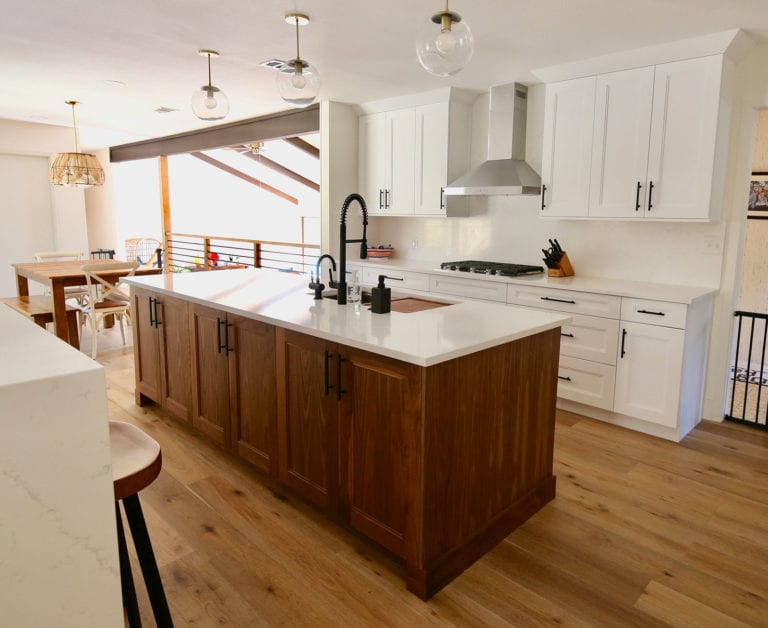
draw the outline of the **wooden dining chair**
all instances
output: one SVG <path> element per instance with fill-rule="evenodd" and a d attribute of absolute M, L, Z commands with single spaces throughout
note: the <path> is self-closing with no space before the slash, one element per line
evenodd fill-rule
<path fill-rule="evenodd" d="M 79 251 L 44 251 L 34 253 L 33 257 L 36 262 L 76 261 L 83 259 L 83 253 Z M 74 298 L 77 302 L 81 306 L 88 293 L 87 286 L 72 286 L 64 288 L 65 299 Z M 45 291 L 46 295 L 50 295 L 50 289 L 46 287 Z"/>
<path fill-rule="evenodd" d="M 88 291 L 87 299 L 79 308 L 81 314 L 80 321 L 80 329 L 81 335 L 86 317 L 91 325 L 92 347 L 92 359 L 97 356 L 97 338 L 100 325 L 106 315 L 113 315 L 119 322 L 122 339 L 125 345 L 125 335 L 123 319 L 129 317 L 130 307 L 130 295 L 119 286 L 120 280 L 113 282 L 103 276 L 121 272 L 121 278 L 133 275 L 139 264 L 133 262 L 121 263 L 90 263 L 82 266 L 82 270 L 86 278 Z"/>

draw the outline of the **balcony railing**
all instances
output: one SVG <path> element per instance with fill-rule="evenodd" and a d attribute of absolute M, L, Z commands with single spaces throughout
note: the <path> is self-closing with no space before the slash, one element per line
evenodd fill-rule
<path fill-rule="evenodd" d="M 768 335 L 768 314 L 742 311 L 735 311 L 735 349 L 733 362 L 731 366 L 731 380 L 728 406 L 725 419 L 763 429 L 768 429 L 768 368 L 766 364 L 766 354 Z"/>
<path fill-rule="evenodd" d="M 243 267 L 269 268 L 287 272 L 306 273 L 313 268 L 321 247 L 317 244 L 268 241 L 195 234 L 167 233 L 167 248 L 164 261 L 166 268 L 173 272 L 204 271 Z"/>

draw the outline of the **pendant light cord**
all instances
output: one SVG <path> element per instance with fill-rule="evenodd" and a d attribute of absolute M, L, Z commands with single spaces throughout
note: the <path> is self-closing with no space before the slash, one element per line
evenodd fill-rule
<path fill-rule="evenodd" d="M 208 62 L 208 76 L 209 82 L 208 80 L 208 85 L 209 89 L 212 85 L 211 78 L 211 54 L 207 52 Z"/>
<path fill-rule="evenodd" d="M 76 102 L 71 102 L 70 104 L 72 108 L 73 128 L 74 137 L 75 143 L 75 153 L 79 153 L 79 146 L 75 115 L 75 108 Z"/>
<path fill-rule="evenodd" d="M 296 60 L 300 62 L 299 41 L 299 20 L 298 16 L 294 16 L 295 21 L 296 39 L 296 49 L 297 51 L 296 56 Z"/>

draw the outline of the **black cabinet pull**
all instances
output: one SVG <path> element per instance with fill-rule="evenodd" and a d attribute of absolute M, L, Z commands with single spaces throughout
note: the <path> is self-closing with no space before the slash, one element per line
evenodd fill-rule
<path fill-rule="evenodd" d="M 641 309 L 637 310 L 638 313 L 649 314 L 659 316 L 666 316 L 665 312 L 659 311 L 651 311 L 643 309 Z"/>
<path fill-rule="evenodd" d="M 379 193 L 379 209 L 383 209 L 383 194 L 384 190 L 380 188 Z"/>
<path fill-rule="evenodd" d="M 558 375 L 558 379 L 566 381 L 572 381 L 570 377 L 568 376 L 564 376 Z"/>
<path fill-rule="evenodd" d="M 160 328 L 158 327 L 163 323 L 159 320 L 158 309 L 158 305 L 162 305 L 162 303 L 158 301 L 160 300 L 155 298 L 153 306 L 154 310 L 154 324 L 156 328 Z"/>
<path fill-rule="evenodd" d="M 341 355 L 342 354 L 337 354 L 337 384 L 336 388 L 337 392 L 337 400 L 341 401 L 341 394 L 348 392 L 342 389 L 342 363 L 346 361 Z"/>
<path fill-rule="evenodd" d="M 225 344 L 226 356 L 231 352 L 235 349 L 230 347 L 230 341 L 229 343 L 230 338 L 229 331 L 233 324 L 225 321 Z"/>
<path fill-rule="evenodd" d="M 389 198 L 390 194 L 390 190 L 386 189 L 385 190 L 385 196 L 384 194 L 385 203 L 384 207 L 386 209 L 390 207 L 390 200 Z"/>
<path fill-rule="evenodd" d="M 222 339 L 221 326 L 224 321 L 217 317 L 217 353 L 221 353 L 223 348 L 222 343 Z"/>
<path fill-rule="evenodd" d="M 547 187 L 546 185 L 542 184 L 541 203 L 541 208 L 542 212 L 546 207 L 545 200 L 545 194 Z"/>
<path fill-rule="evenodd" d="M 330 390 L 334 387 L 330 383 L 329 362 L 332 354 L 327 350 L 325 350 L 324 361 L 324 395 L 328 397 Z"/>
<path fill-rule="evenodd" d="M 639 211 L 640 207 L 640 191 L 642 186 L 640 181 L 637 182 L 636 195 L 636 204 L 635 211 Z"/>
<path fill-rule="evenodd" d="M 148 303 L 149 307 L 150 326 L 155 328 L 154 309 L 154 299 L 153 297 L 149 297 Z"/>
<path fill-rule="evenodd" d="M 627 329 L 622 329 L 622 336 L 620 353 L 620 357 L 623 358 L 626 352 L 625 349 L 625 341 L 627 333 Z"/>
<path fill-rule="evenodd" d="M 545 300 L 550 301 L 564 303 L 573 304 L 577 303 L 573 300 L 569 300 L 561 299 L 550 297 L 540 297 L 541 300 Z"/>
<path fill-rule="evenodd" d="M 652 194 L 654 187 L 654 185 L 652 181 L 649 182 L 648 201 L 648 210 L 650 213 L 652 206 L 653 208 L 652 201 Z"/>
<path fill-rule="evenodd" d="M 567 333 L 561 332 L 561 336 L 572 338 L 574 338 L 574 334 L 572 333 Z"/>
<path fill-rule="evenodd" d="M 444 189 L 442 186 L 440 189 L 440 209 L 444 209 L 446 208 L 445 199 Z"/>

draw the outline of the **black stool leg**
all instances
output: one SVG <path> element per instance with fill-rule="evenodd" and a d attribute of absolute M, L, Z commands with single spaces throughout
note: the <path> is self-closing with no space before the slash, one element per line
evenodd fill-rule
<path fill-rule="evenodd" d="M 131 628 L 141 628 L 141 622 L 136 595 L 127 548 L 119 502 L 115 502 L 116 521 L 117 525 L 119 558 L 122 594 L 123 598 L 123 605 Z"/>
<path fill-rule="evenodd" d="M 158 628 L 172 628 L 173 624 L 148 533 L 137 493 L 123 499 L 123 503 L 144 578 Z"/>

